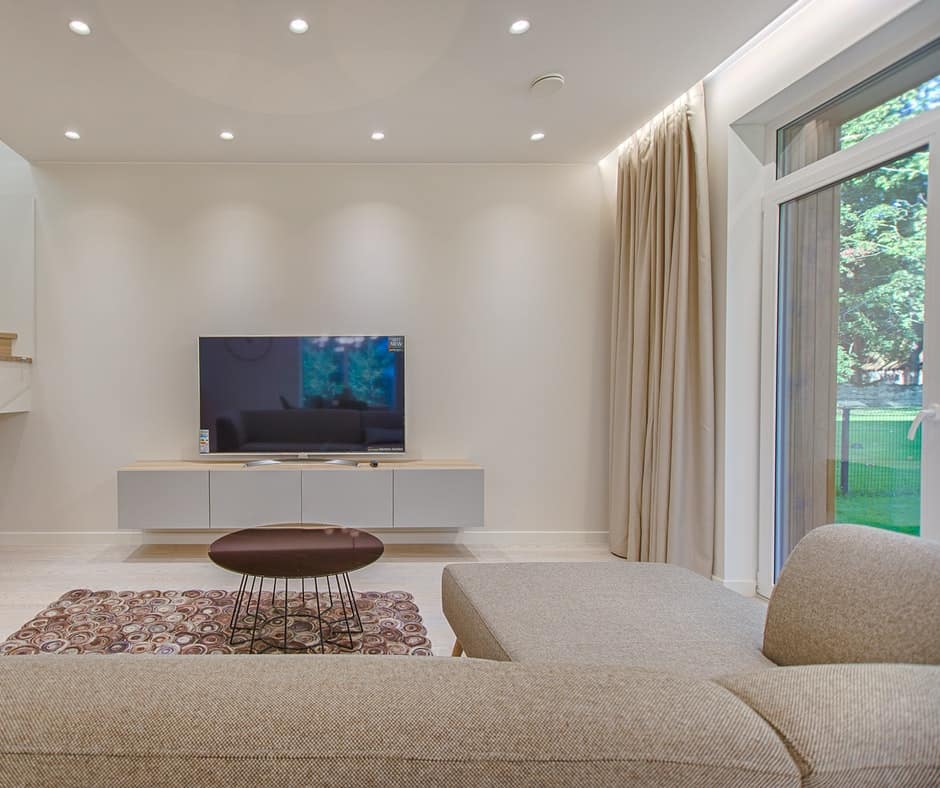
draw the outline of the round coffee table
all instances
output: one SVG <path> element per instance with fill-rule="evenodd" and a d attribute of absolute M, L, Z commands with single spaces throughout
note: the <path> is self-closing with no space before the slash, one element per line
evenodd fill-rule
<path fill-rule="evenodd" d="M 240 645 L 248 641 L 250 653 L 254 653 L 255 643 L 259 642 L 272 649 L 306 651 L 318 648 L 323 654 L 326 642 L 343 647 L 338 641 L 345 629 L 349 650 L 354 648 L 353 633 L 362 634 L 362 622 L 348 573 L 377 561 L 384 551 L 384 545 L 376 536 L 358 529 L 341 527 L 306 527 L 301 524 L 284 524 L 271 527 L 250 528 L 227 534 L 211 544 L 208 557 L 219 566 L 242 575 L 231 618 L 230 645 Z M 312 618 L 319 639 L 310 645 L 289 646 L 289 623 Z M 262 610 L 262 596 L 267 579 L 272 582 L 270 610 Z M 274 626 L 280 631 L 283 623 L 283 641 L 279 646 L 264 632 Z M 319 579 L 326 579 L 329 604 L 321 604 Z M 279 612 L 276 604 L 279 580 L 283 585 L 283 607 Z M 309 579 L 314 580 L 313 594 L 308 594 L 305 583 Z M 295 584 L 294 598 L 290 597 L 289 586 L 292 580 Z M 336 599 L 331 579 L 335 579 Z M 299 594 L 295 586 L 299 580 Z"/>

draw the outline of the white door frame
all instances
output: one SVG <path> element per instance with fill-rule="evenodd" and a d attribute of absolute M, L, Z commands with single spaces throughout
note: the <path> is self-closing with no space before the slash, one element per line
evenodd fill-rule
<path fill-rule="evenodd" d="M 930 149 L 928 187 L 940 193 L 940 113 L 938 109 L 910 119 L 891 129 L 817 161 L 774 181 L 774 168 L 767 168 L 768 178 L 763 205 L 761 325 L 761 397 L 760 420 L 758 565 L 757 592 L 768 597 L 773 586 L 775 502 L 777 299 L 780 206 L 796 198 L 829 186 L 926 146 Z M 935 209 L 927 214 L 925 276 L 925 347 L 930 349 L 935 360 L 925 365 L 923 396 L 924 407 L 940 401 L 940 374 L 929 375 L 930 366 L 940 367 L 940 200 L 935 200 Z M 940 419 L 923 422 L 921 536 L 940 540 L 940 525 L 931 514 L 940 510 L 940 424 Z"/>

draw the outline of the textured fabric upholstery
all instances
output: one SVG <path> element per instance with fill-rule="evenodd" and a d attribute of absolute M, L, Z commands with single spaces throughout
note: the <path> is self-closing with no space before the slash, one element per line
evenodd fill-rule
<path fill-rule="evenodd" d="M 469 657 L 531 661 L 611 663 L 701 677 L 774 667 L 760 652 L 765 604 L 739 595 L 688 570 L 669 565 L 614 561 L 571 563 L 452 564 L 445 567 L 442 588 L 444 613 Z"/>
<path fill-rule="evenodd" d="M 442 605 L 446 617 L 462 646 L 464 651 L 468 656 L 492 660 L 509 661 L 510 657 L 504 650 L 487 624 L 481 613 L 457 578 L 462 574 L 453 565 L 444 568 L 442 576 Z"/>
<path fill-rule="evenodd" d="M 346 656 L 94 656 L 0 657 L 4 706 L 0 737 L 0 786 L 196 785 L 201 786 L 593 786 L 700 786 L 789 788 L 799 786 L 800 771 L 771 726 L 737 697 L 716 683 L 608 667 L 587 670 L 462 659 Z"/>
<path fill-rule="evenodd" d="M 784 668 L 718 680 L 746 702 L 776 729 L 800 767 L 806 788 L 866 788 L 880 786 L 923 788 L 940 785 L 940 667 L 915 665 L 826 665 Z"/>
<path fill-rule="evenodd" d="M 940 543 L 863 526 L 831 525 L 815 529 L 798 543 L 783 567 L 769 604 L 763 647 L 766 657 L 781 665 L 863 662 L 893 662 L 940 664 Z"/>

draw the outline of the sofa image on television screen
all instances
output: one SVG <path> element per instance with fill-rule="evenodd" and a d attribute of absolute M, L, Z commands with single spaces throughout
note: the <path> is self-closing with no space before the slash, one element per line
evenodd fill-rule
<path fill-rule="evenodd" d="M 292 409 L 246 410 L 221 416 L 216 421 L 216 451 L 223 452 L 261 453 L 274 452 L 326 452 L 378 450 L 399 451 L 404 450 L 404 414 L 400 411 L 375 411 L 341 408 L 292 408 Z"/>

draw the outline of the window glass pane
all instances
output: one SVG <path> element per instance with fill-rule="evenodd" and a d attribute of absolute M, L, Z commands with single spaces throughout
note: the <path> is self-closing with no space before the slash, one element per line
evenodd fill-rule
<path fill-rule="evenodd" d="M 781 205 L 779 245 L 775 537 L 775 574 L 796 542 L 811 529 L 832 522 L 851 522 L 919 535 L 921 502 L 921 440 L 908 441 L 907 431 L 922 403 L 928 151 L 921 150 Z"/>
<path fill-rule="evenodd" d="M 935 76 L 923 83 L 839 126 L 839 149 L 846 149 L 869 137 L 890 129 L 909 118 L 940 107 L 940 76 Z"/>
<path fill-rule="evenodd" d="M 777 134 L 777 178 L 782 177 L 835 152 L 848 148 L 874 135 L 889 130 L 908 119 L 940 107 L 940 40 L 924 48 L 779 130 Z"/>

